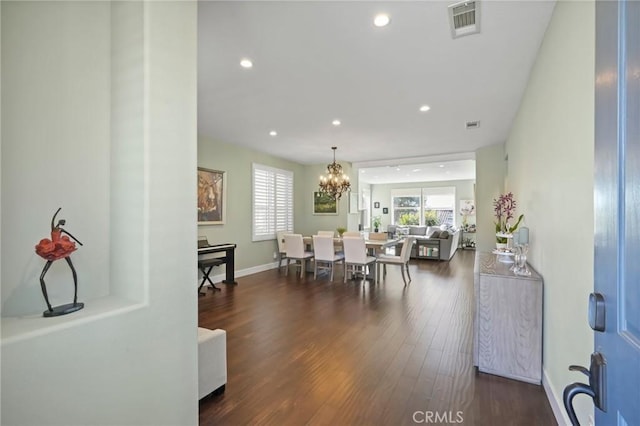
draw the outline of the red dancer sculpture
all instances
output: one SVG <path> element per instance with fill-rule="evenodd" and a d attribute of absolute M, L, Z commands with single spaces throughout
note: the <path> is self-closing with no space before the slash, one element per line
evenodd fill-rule
<path fill-rule="evenodd" d="M 63 315 L 74 312 L 83 308 L 85 304 L 77 302 L 77 276 L 76 271 L 71 261 L 70 254 L 76 250 L 76 242 L 82 246 L 82 243 L 67 231 L 61 227 L 67 222 L 62 218 L 54 227 L 55 219 L 61 208 L 58 208 L 51 221 L 51 239 L 46 238 L 41 240 L 35 247 L 36 253 L 47 261 L 42 271 L 40 278 L 41 287 L 48 309 L 49 310 L 43 312 L 43 316 L 47 317 Z M 49 301 L 45 283 L 44 277 L 53 262 L 63 258 L 66 260 L 72 271 L 74 283 L 74 299 L 72 304 L 67 304 L 55 307 L 52 307 Z M 70 241 L 70 237 L 75 241 Z"/>

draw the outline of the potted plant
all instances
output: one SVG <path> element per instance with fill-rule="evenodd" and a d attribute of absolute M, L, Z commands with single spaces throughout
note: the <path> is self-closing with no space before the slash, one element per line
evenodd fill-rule
<path fill-rule="evenodd" d="M 381 216 L 375 216 L 372 221 L 374 229 L 374 232 L 379 232 L 379 229 L 381 225 Z"/>
<path fill-rule="evenodd" d="M 337 227 L 336 229 L 337 233 L 338 231 L 339 237 L 342 237 L 344 232 L 346 232 L 347 228 L 343 227 Z"/>
<path fill-rule="evenodd" d="M 506 248 L 508 238 L 504 235 L 509 235 L 516 231 L 524 216 L 523 214 L 520 215 L 514 225 L 510 225 L 510 220 L 514 218 L 516 203 L 512 193 L 510 191 L 509 193 L 500 195 L 498 198 L 493 200 L 494 210 L 494 214 L 496 218 L 495 226 L 496 232 L 496 239 L 497 249 Z"/>

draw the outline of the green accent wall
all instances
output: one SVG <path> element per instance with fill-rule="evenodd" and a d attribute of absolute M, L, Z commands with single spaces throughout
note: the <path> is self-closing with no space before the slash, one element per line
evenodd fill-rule
<path fill-rule="evenodd" d="M 309 236 L 320 230 L 334 230 L 339 226 L 347 226 L 348 204 L 349 197 L 346 193 L 339 202 L 338 215 L 313 215 L 313 192 L 318 190 L 319 176 L 325 172 L 327 164 L 304 165 L 238 145 L 221 142 L 199 137 L 198 144 L 198 167 L 227 171 L 226 180 L 227 202 L 225 223 L 221 225 L 198 225 L 198 235 L 206 236 L 211 244 L 231 242 L 237 244 L 236 255 L 236 271 L 265 269 L 275 261 L 273 255 L 277 250 L 276 240 L 252 241 L 252 164 L 256 163 L 291 171 L 294 175 L 294 232 Z M 348 175 L 352 172 L 350 163 L 340 162 Z"/>
<path fill-rule="evenodd" d="M 544 319 L 543 364 L 547 389 L 559 404 L 564 386 L 582 378 L 567 369 L 570 364 L 588 365 L 593 346 L 593 333 L 587 325 L 588 295 L 593 290 L 594 226 L 594 141 L 595 33 L 595 2 L 571 2 L 559 1 L 556 6 L 529 80 L 520 108 L 505 147 L 509 159 L 506 177 L 507 188 L 515 194 L 530 229 L 531 247 L 529 261 L 544 278 Z M 588 424 L 593 405 L 589 398 L 576 398 L 576 408 L 581 424 Z"/>

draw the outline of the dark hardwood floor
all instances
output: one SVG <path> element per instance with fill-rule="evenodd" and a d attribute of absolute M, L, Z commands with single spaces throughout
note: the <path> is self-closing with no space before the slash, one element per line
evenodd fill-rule
<path fill-rule="evenodd" d="M 542 387 L 476 372 L 472 364 L 473 260 L 476 252 L 459 250 L 450 262 L 412 260 L 410 268 L 413 281 L 405 288 L 398 267 L 389 267 L 386 279 L 377 284 L 359 281 L 342 282 L 341 267 L 332 284 L 324 274 L 314 281 L 311 274 L 302 279 L 292 272 L 288 276 L 273 270 L 238 279 L 238 287 L 221 285 L 222 292 L 209 291 L 199 299 L 199 325 L 210 329 L 221 328 L 227 331 L 228 383 L 224 395 L 204 398 L 200 403 L 200 425 L 408 425 L 421 424 L 510 425 L 556 425 L 555 420 Z"/>

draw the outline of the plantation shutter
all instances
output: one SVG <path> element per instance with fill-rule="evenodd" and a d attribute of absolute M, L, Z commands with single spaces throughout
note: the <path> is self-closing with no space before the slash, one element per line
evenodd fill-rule
<path fill-rule="evenodd" d="M 286 231 L 293 232 L 293 172 L 253 163 L 253 241 L 276 239 L 276 231 Z"/>

